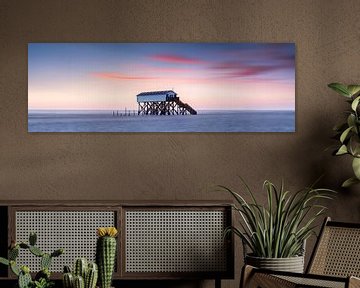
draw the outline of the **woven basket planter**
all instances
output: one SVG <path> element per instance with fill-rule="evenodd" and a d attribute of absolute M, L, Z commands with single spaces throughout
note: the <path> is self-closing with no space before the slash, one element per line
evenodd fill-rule
<path fill-rule="evenodd" d="M 250 255 L 246 255 L 245 259 L 245 263 L 252 266 L 259 268 L 273 270 L 278 271 L 282 271 L 302 273 L 304 272 L 304 256 L 298 256 L 286 258 L 269 258 L 255 257 Z"/>

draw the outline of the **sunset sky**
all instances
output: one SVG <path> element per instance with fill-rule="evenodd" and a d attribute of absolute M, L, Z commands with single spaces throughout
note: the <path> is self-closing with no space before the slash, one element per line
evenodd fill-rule
<path fill-rule="evenodd" d="M 28 109 L 89 109 L 94 110 L 137 109 L 136 95 L 145 91 L 174 90 L 183 102 L 188 102 L 195 110 L 208 109 L 222 110 L 227 109 L 276 110 L 295 110 L 295 45 L 291 43 L 271 44 L 229 43 L 121 43 L 117 44 L 103 43 L 47 43 L 30 43 L 28 47 Z"/>

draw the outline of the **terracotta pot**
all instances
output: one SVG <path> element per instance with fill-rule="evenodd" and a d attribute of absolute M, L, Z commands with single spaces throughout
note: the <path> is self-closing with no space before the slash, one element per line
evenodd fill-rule
<path fill-rule="evenodd" d="M 249 255 L 246 255 L 245 259 L 245 263 L 252 266 L 260 268 L 278 271 L 282 271 L 302 273 L 304 272 L 304 256 L 298 256 L 286 258 L 269 258 L 257 257 Z"/>

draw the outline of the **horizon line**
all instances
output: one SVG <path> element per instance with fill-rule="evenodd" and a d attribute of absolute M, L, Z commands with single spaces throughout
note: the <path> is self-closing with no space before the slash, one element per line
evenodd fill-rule
<path fill-rule="evenodd" d="M 63 108 L 65 109 L 43 108 L 28 108 L 28 111 L 126 111 L 124 110 L 130 111 L 139 110 L 137 109 L 129 109 L 125 107 L 125 109 L 119 109 L 111 108 L 113 109 L 108 108 L 104 109 L 101 108 L 97 109 L 91 109 L 83 108 L 77 109 L 75 108 L 69 109 Z M 272 108 L 260 109 L 248 108 L 250 109 L 244 108 L 239 109 L 229 108 L 219 108 L 215 109 L 203 108 L 198 108 L 197 111 L 294 111 L 297 109 L 291 108 Z"/>

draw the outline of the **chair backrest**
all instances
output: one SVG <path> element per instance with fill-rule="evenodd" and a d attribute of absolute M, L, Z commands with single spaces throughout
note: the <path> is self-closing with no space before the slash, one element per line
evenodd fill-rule
<path fill-rule="evenodd" d="M 360 224 L 351 223 L 335 222 L 328 218 L 326 218 L 322 228 L 312 256 L 307 269 L 307 273 L 322 275 L 337 276 L 353 276 L 360 277 Z"/>

